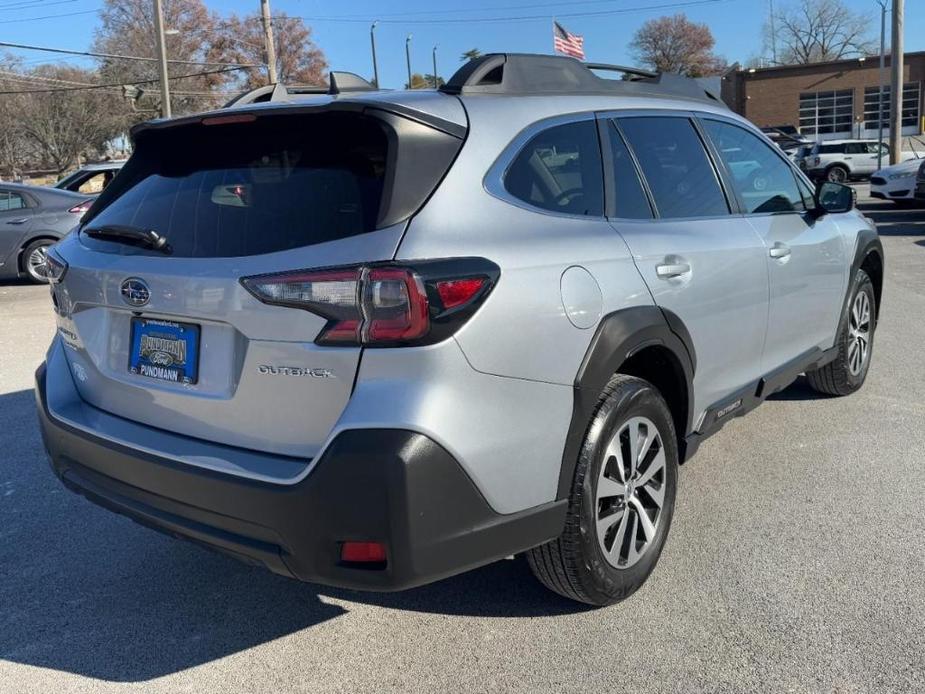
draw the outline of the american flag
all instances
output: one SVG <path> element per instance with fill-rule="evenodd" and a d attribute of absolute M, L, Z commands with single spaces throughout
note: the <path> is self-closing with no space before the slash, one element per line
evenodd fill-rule
<path fill-rule="evenodd" d="M 561 25 L 557 22 L 553 22 L 554 26 L 554 51 L 562 53 L 581 60 L 585 60 L 585 54 L 583 48 L 583 44 L 584 40 L 582 36 L 570 33 Z"/>

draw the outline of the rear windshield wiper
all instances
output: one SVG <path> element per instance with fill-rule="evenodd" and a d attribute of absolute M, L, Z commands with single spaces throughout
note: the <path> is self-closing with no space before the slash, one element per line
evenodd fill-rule
<path fill-rule="evenodd" d="M 168 243 L 166 237 L 162 236 L 153 230 L 124 225 L 100 225 L 102 226 L 84 228 L 80 232 L 92 237 L 122 242 L 146 247 L 170 255 L 173 249 Z"/>

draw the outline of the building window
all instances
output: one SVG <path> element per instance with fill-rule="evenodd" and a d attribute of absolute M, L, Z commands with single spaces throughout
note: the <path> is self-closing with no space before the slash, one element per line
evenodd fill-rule
<path fill-rule="evenodd" d="M 853 90 L 838 90 L 807 93 L 801 93 L 799 100 L 800 132 L 805 135 L 850 135 L 852 131 L 853 115 Z"/>
<path fill-rule="evenodd" d="M 902 109 L 902 128 L 916 128 L 919 121 L 920 83 L 906 83 L 903 88 Z M 866 87 L 864 97 L 864 124 L 866 130 L 876 130 L 878 126 L 878 115 L 879 87 Z M 886 84 L 883 89 L 883 127 L 888 130 L 890 125 L 891 103 L 890 97 L 891 91 L 890 85 Z"/>

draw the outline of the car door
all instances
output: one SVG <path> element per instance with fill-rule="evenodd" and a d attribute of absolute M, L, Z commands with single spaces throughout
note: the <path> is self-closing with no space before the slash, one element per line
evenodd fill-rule
<path fill-rule="evenodd" d="M 33 211 L 28 205 L 28 201 L 25 195 L 20 192 L 9 189 L 0 188 L 0 266 L 8 263 L 18 250 L 22 241 L 33 222 Z"/>
<path fill-rule="evenodd" d="M 832 347 L 845 291 L 847 265 L 845 243 L 831 215 L 817 216 L 812 209 L 815 203 L 809 186 L 788 162 L 775 149 L 756 134 L 739 123 L 716 116 L 704 116 L 701 121 L 737 198 L 742 213 L 764 242 L 770 289 L 768 328 L 762 358 L 762 369 L 766 374 L 806 357 L 808 353 Z"/>
<path fill-rule="evenodd" d="M 677 316 L 689 332 L 695 353 L 694 402 L 695 427 L 704 411 L 735 397 L 760 377 L 760 360 L 767 320 L 768 282 L 764 243 L 752 227 L 731 214 L 730 203 L 690 113 L 661 111 L 650 114 L 619 114 L 607 126 L 612 154 L 617 201 L 628 192 L 638 172 L 653 212 L 651 219 L 633 219 L 633 214 L 616 209 L 610 224 L 623 236 L 658 307 Z"/>

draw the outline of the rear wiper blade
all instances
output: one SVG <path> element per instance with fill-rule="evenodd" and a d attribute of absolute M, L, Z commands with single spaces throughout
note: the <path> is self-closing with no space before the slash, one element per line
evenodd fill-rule
<path fill-rule="evenodd" d="M 100 226 L 83 228 L 81 232 L 93 237 L 139 245 L 168 254 L 172 254 L 172 248 L 168 243 L 166 237 L 162 236 L 153 230 L 124 225 L 102 225 Z"/>

